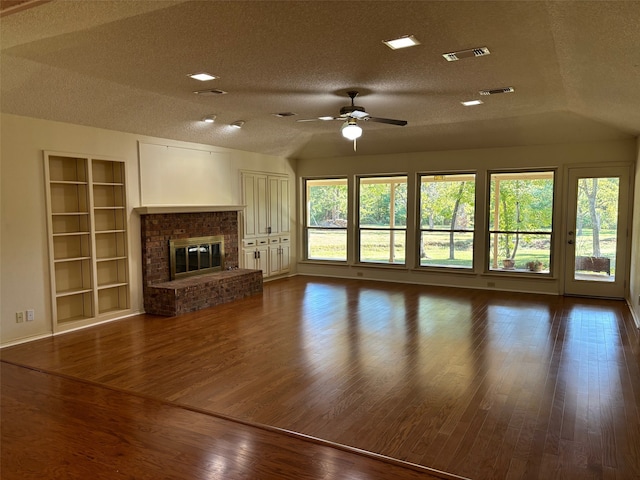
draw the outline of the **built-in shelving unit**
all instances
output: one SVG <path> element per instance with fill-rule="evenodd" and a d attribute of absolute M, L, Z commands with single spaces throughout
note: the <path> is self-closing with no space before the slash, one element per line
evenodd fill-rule
<path fill-rule="evenodd" d="M 290 224 L 289 179 L 286 175 L 262 173 L 258 172 L 241 171 L 241 182 L 243 202 L 246 206 L 243 219 L 242 244 L 242 264 L 244 268 L 262 270 L 265 278 L 284 274 L 290 271 Z"/>
<path fill-rule="evenodd" d="M 102 159 L 49 152 L 44 154 L 48 217 L 52 299 L 52 308 L 55 332 L 80 326 L 116 316 L 129 308 L 129 294 L 127 222 L 125 165 L 123 161 Z"/>

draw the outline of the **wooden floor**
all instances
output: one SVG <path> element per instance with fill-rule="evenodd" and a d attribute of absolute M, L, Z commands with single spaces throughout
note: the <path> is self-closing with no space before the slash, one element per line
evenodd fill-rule
<path fill-rule="evenodd" d="M 359 281 L 298 277 L 266 283 L 263 294 L 234 303 L 172 318 L 142 316 L 4 349 L 2 379 L 2 478 L 33 478 L 15 473 L 21 468 L 38 468 L 38 462 L 62 469 L 80 458 L 118 464 L 132 445 L 142 451 L 124 465 L 137 473 L 121 478 L 395 478 L 430 478 L 414 470 L 330 447 L 339 444 L 477 480 L 490 479 L 640 479 L 640 338 L 624 302 L 479 291 Z M 85 426 L 95 421 L 98 433 L 71 431 L 83 449 L 49 457 L 36 447 L 37 439 L 21 431 L 52 433 L 45 426 L 48 417 L 62 431 L 68 415 L 78 415 Z M 261 440 L 247 432 L 256 472 L 238 467 L 237 455 L 244 457 L 243 443 L 219 445 L 244 428 L 272 436 Z M 160 448 L 176 451 L 164 477 L 154 471 Z M 286 445 L 262 456 L 261 450 L 277 443 L 276 436 L 305 443 L 301 448 Z M 314 470 L 314 458 L 332 458 L 339 453 L 349 458 L 336 461 L 341 467 L 323 465 Z M 314 446 L 334 451 L 299 459 L 293 457 Z M 255 457 L 280 459 L 273 475 Z M 220 466 L 216 459 L 227 459 L 231 474 L 212 475 Z M 330 442 L 316 444 L 284 433 L 296 432 Z M 227 422 L 229 430 L 223 435 L 207 423 Z M 154 431 L 153 424 L 168 419 L 177 421 L 176 435 L 170 422 Z M 202 452 L 179 454 L 183 445 L 196 445 Z M 278 473 L 283 464 L 299 467 L 297 472 Z M 193 465 L 193 472 L 180 477 L 177 473 Z M 104 472 L 95 478 L 119 478 Z M 92 404 L 100 404 L 100 411 L 92 413 Z M 104 409 L 116 405 L 115 414 Z"/>

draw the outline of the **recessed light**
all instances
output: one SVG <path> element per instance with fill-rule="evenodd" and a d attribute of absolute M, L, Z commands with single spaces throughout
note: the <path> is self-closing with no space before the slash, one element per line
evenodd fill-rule
<path fill-rule="evenodd" d="M 480 100 L 471 100 L 469 101 L 465 101 L 461 102 L 462 105 L 467 106 L 471 106 L 483 104 L 484 103 Z"/>
<path fill-rule="evenodd" d="M 393 50 L 410 47 L 421 44 L 413 35 L 407 35 L 402 37 L 394 39 L 383 41 L 383 43 Z"/>
<path fill-rule="evenodd" d="M 214 123 L 215 121 L 216 115 L 208 115 L 203 118 L 202 121 L 206 123 Z"/>
<path fill-rule="evenodd" d="M 442 55 L 446 60 L 450 62 L 459 60 L 465 58 L 484 56 L 491 54 L 487 47 L 480 47 L 476 48 L 454 52 L 446 53 Z"/>
<path fill-rule="evenodd" d="M 245 123 L 245 121 L 241 120 L 237 120 L 239 121 L 234 121 L 234 122 L 230 124 L 230 127 L 238 129 L 242 128 Z"/>
<path fill-rule="evenodd" d="M 189 74 L 188 76 L 196 80 L 203 81 L 207 81 L 212 80 L 218 78 L 217 76 L 212 75 L 205 72 L 199 72 L 201 73 Z"/>
<path fill-rule="evenodd" d="M 297 115 L 296 113 L 292 112 L 282 112 L 278 113 L 273 113 L 272 115 L 279 118 L 288 117 Z"/>
<path fill-rule="evenodd" d="M 207 89 L 209 90 L 204 90 L 194 91 L 193 93 L 203 96 L 208 96 L 223 95 L 227 93 L 228 92 L 216 89 Z"/>

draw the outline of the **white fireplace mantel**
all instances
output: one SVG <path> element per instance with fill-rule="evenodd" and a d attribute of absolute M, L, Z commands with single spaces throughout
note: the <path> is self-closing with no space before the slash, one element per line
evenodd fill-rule
<path fill-rule="evenodd" d="M 196 213 L 217 212 L 240 211 L 245 209 L 245 205 L 154 205 L 150 206 L 143 206 L 134 208 L 134 211 L 141 215 L 156 214 L 179 213 Z"/>

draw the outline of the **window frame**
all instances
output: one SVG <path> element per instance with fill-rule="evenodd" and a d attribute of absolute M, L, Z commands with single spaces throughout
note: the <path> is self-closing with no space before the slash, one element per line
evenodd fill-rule
<path fill-rule="evenodd" d="M 485 233 L 485 240 L 484 273 L 494 275 L 519 275 L 555 278 L 554 267 L 554 260 L 556 229 L 556 210 L 561 207 L 557 205 L 559 182 L 558 167 L 540 167 L 538 168 L 516 169 L 496 169 L 488 170 L 486 176 L 486 199 L 485 208 L 486 212 Z M 553 184 L 552 189 L 550 230 L 533 230 L 524 232 L 516 230 L 491 229 L 491 219 L 495 217 L 495 210 L 491 210 L 492 192 L 492 176 L 505 175 L 514 176 L 519 174 L 530 177 L 529 179 L 534 180 L 533 176 L 540 176 L 536 179 L 544 179 L 544 174 L 550 174 Z M 526 269 L 501 268 L 491 265 L 492 253 L 492 236 L 504 234 L 549 235 L 549 260 L 548 271 L 530 271 Z M 497 265 L 497 256 L 494 252 L 494 264 Z M 498 248 L 494 243 L 493 250 Z"/>
<path fill-rule="evenodd" d="M 416 194 L 416 213 L 415 218 L 416 246 L 415 259 L 416 257 L 416 268 L 420 270 L 439 269 L 446 269 L 457 272 L 467 272 L 471 273 L 475 272 L 476 266 L 476 239 L 479 232 L 478 213 L 477 202 L 478 204 L 478 171 L 471 171 L 455 172 L 449 171 L 427 172 L 418 172 L 416 178 L 417 185 Z M 438 229 L 422 228 L 422 177 L 437 177 L 439 176 L 447 177 L 460 176 L 470 176 L 473 183 L 473 228 L 469 229 Z M 421 265 L 421 241 L 423 232 L 462 233 L 471 233 L 473 239 L 471 249 L 471 262 L 470 266 L 441 265 Z"/>
<path fill-rule="evenodd" d="M 355 245 L 356 263 L 361 266 L 374 266 L 388 268 L 408 268 L 407 258 L 408 256 L 408 251 L 409 209 L 410 202 L 409 195 L 409 173 L 393 173 L 377 174 L 355 175 L 355 207 L 354 212 L 355 218 L 354 227 Z M 393 183 L 384 181 L 384 179 L 403 178 L 407 194 L 405 201 L 405 225 L 402 227 L 361 227 L 360 213 L 361 199 L 361 189 L 362 181 L 375 179 L 380 181 L 374 183 Z M 405 253 L 403 262 L 379 261 L 362 260 L 361 247 L 361 233 L 364 231 L 370 231 L 397 232 L 404 234 L 404 247 Z M 390 245 L 390 258 L 392 255 L 392 245 Z M 390 215 L 393 210 L 390 207 Z M 403 183 L 401 182 L 392 182 L 395 183 Z"/>
<path fill-rule="evenodd" d="M 302 179 L 302 186 L 304 198 L 303 210 L 304 214 L 303 230 L 304 234 L 302 244 L 304 249 L 302 258 L 308 262 L 334 263 L 345 264 L 348 262 L 349 240 L 350 236 L 349 231 L 349 197 L 350 191 L 349 180 L 347 176 L 328 176 L 326 177 L 308 177 Z M 310 215 L 309 182 L 326 182 L 330 186 L 333 181 L 335 185 L 343 185 L 347 187 L 347 196 L 346 200 L 347 216 L 344 227 L 311 226 L 309 223 Z M 310 251 L 309 231 L 344 231 L 345 237 L 345 259 L 317 258 L 309 257 Z"/>

